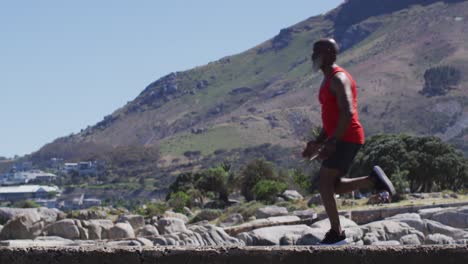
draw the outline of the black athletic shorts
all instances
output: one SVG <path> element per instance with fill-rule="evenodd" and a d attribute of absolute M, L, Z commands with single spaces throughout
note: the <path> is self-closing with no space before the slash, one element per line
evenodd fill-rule
<path fill-rule="evenodd" d="M 355 157 L 362 145 L 362 144 L 351 143 L 342 141 L 337 141 L 336 146 L 336 151 L 327 159 L 322 161 L 322 166 L 331 169 L 335 169 L 339 170 L 345 174 L 347 173 Z"/>

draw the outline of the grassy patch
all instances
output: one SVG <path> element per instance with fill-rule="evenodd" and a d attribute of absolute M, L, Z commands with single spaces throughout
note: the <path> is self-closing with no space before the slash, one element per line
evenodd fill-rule
<path fill-rule="evenodd" d="M 218 218 L 219 222 L 221 222 L 225 220 L 229 215 L 233 214 L 238 213 L 242 215 L 244 220 L 245 221 L 252 216 L 255 216 L 256 211 L 260 208 L 264 207 L 266 205 L 262 203 L 257 201 L 252 201 L 250 202 L 241 204 L 227 208 L 223 214 Z"/>
<path fill-rule="evenodd" d="M 239 133 L 236 128 L 225 126 L 211 129 L 205 133 L 199 134 L 183 133 L 176 137 L 163 140 L 161 143 L 161 152 L 164 156 L 165 154 L 182 155 L 186 151 L 201 151 L 201 155 L 207 155 L 212 153 L 217 149 L 221 148 L 226 149 L 230 149 L 237 146 L 247 146 L 247 144 L 243 144 Z"/>
<path fill-rule="evenodd" d="M 91 185 L 86 184 L 74 185 L 67 185 L 62 187 L 65 188 L 76 188 L 95 189 L 93 190 L 100 189 L 114 189 L 133 190 L 140 189 L 140 185 L 138 183 L 126 182 L 124 183 L 111 183 L 107 184 Z"/>
<path fill-rule="evenodd" d="M 307 200 L 299 200 L 295 201 L 286 201 L 278 202 L 275 204 L 276 206 L 285 207 L 287 208 L 288 212 L 293 212 L 293 211 L 310 209 L 308 205 L 307 204 Z"/>
<path fill-rule="evenodd" d="M 201 155 L 205 156 L 214 153 L 214 151 L 219 149 L 230 150 L 236 148 L 244 148 L 278 140 L 279 136 L 274 133 L 272 133 L 267 124 L 258 122 L 258 124 L 252 124 L 252 129 L 244 129 L 237 127 L 224 125 L 215 127 L 201 134 L 183 133 L 161 141 L 160 148 L 162 155 L 172 155 L 181 156 L 186 151 L 200 151 Z M 269 130 L 271 134 L 267 134 Z"/>

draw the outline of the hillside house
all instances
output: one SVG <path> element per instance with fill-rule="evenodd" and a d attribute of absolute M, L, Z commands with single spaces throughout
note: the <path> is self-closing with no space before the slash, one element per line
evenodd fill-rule
<path fill-rule="evenodd" d="M 49 173 L 39 170 L 30 170 L 28 171 L 20 171 L 7 173 L 0 176 L 0 185 L 18 185 L 32 183 L 32 182 L 39 183 L 49 183 L 55 180 L 57 176 L 55 174 Z"/>
<path fill-rule="evenodd" d="M 34 199 L 43 199 L 48 198 L 50 194 L 55 193 L 59 193 L 60 191 L 59 187 L 53 186 L 29 185 L 21 185 L 19 186 L 14 186 L 0 187 L 0 201 L 11 201 L 11 202 L 23 200 Z"/>

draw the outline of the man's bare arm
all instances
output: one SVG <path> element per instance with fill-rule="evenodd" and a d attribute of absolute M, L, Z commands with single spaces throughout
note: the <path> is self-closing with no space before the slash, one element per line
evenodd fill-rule
<path fill-rule="evenodd" d="M 315 141 L 315 142 L 320 144 L 325 142 L 327 138 L 327 136 L 325 130 L 322 128 L 319 135 L 317 137 Z"/>
<path fill-rule="evenodd" d="M 336 97 L 339 109 L 339 118 L 337 126 L 334 134 L 330 137 L 334 137 L 339 140 L 343 137 L 347 129 L 350 124 L 352 117 L 354 113 L 353 106 L 351 83 L 349 79 L 345 73 L 339 72 L 332 79 L 330 90 Z"/>

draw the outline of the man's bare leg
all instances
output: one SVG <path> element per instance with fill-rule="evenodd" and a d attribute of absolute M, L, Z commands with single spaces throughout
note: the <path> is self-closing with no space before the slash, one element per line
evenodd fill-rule
<path fill-rule="evenodd" d="M 324 206 L 330 222 L 331 228 L 339 234 L 341 234 L 342 231 L 339 218 L 335 197 L 335 186 L 340 177 L 344 174 L 338 170 L 334 169 L 330 169 L 322 166 L 319 173 L 320 191 L 322 202 Z"/>
<path fill-rule="evenodd" d="M 354 178 L 341 178 L 336 182 L 335 189 L 335 193 L 338 194 L 342 194 L 349 193 L 353 191 L 361 189 L 370 188 L 374 186 L 374 183 L 372 178 L 368 176 L 362 176 L 364 177 Z"/>

